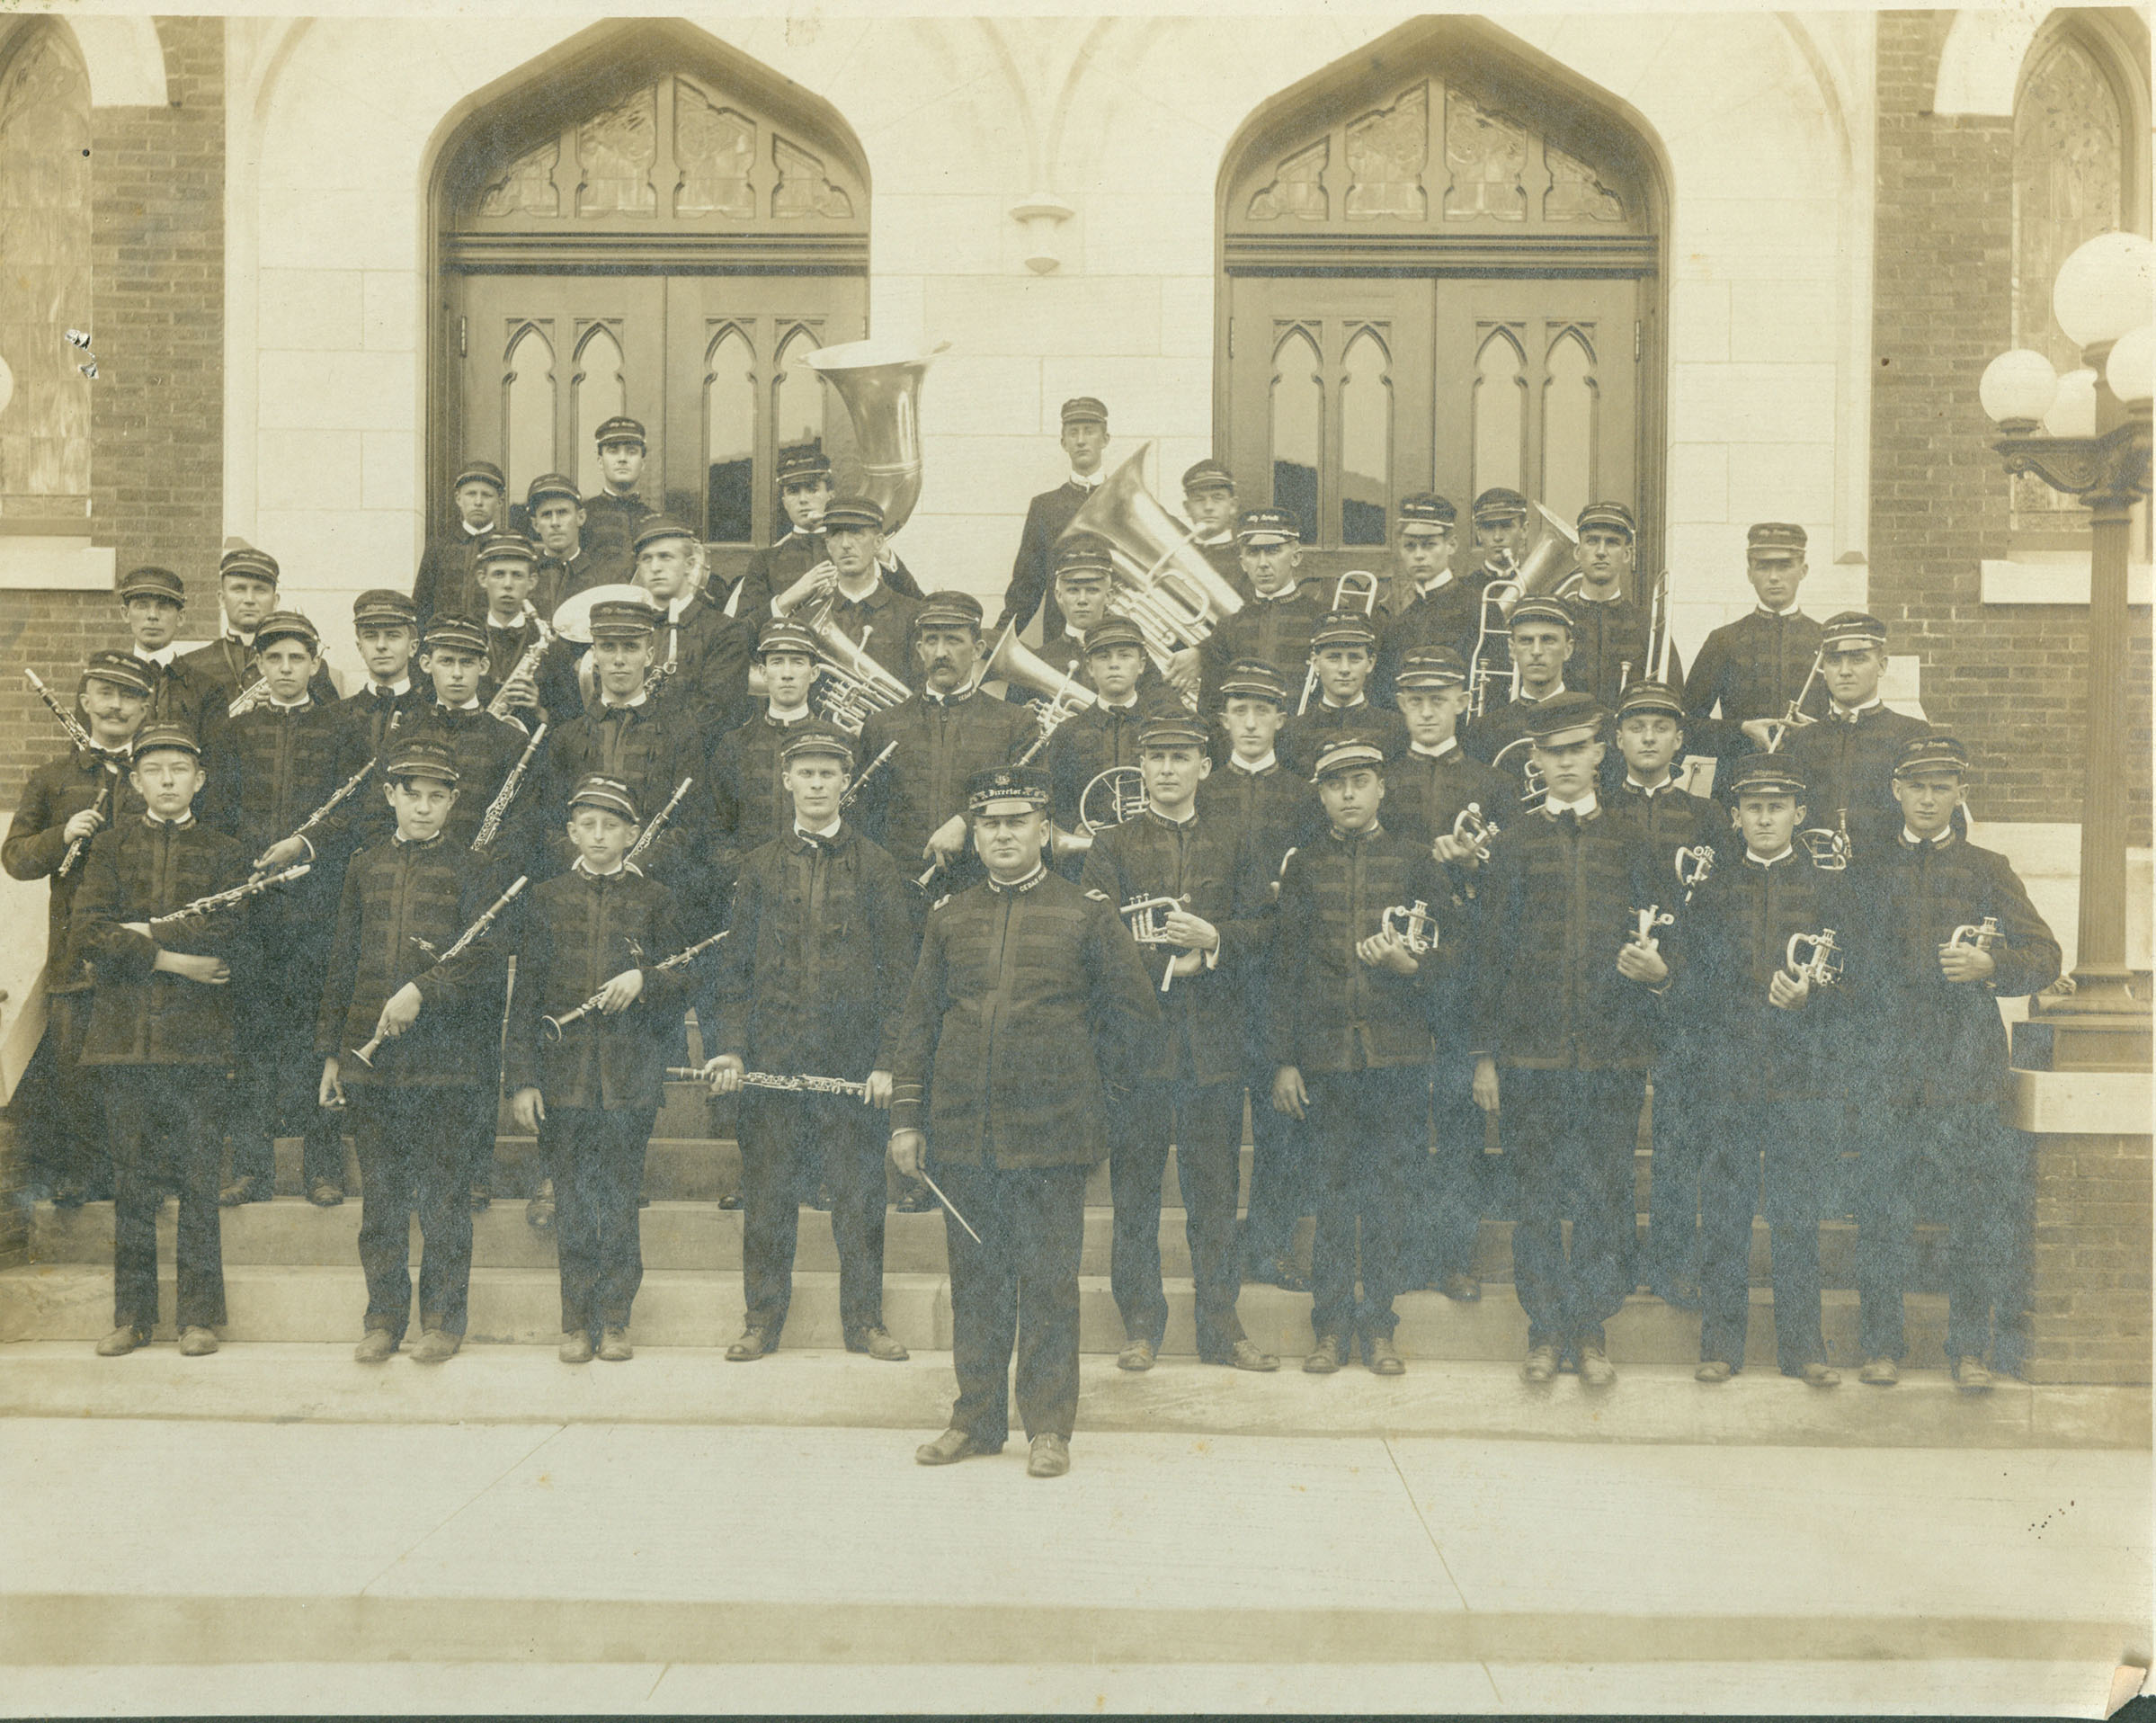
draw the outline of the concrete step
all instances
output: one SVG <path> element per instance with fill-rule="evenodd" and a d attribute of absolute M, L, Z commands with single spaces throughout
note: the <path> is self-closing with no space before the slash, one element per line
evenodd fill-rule
<path fill-rule="evenodd" d="M 281 1263 L 334 1267 L 355 1263 L 361 1205 L 352 1199 L 335 1209 L 318 1209 L 297 1196 L 223 1210 L 222 1244 L 227 1265 Z M 736 1271 L 742 1263 L 742 1215 L 708 1202 L 655 1200 L 642 1212 L 642 1249 L 647 1269 Z M 111 1264 L 113 1210 L 108 1202 L 60 1210 L 45 1202 L 32 1215 L 31 1254 L 32 1262 Z M 523 1201 L 503 1199 L 474 1218 L 474 1262 L 479 1267 L 551 1267 L 556 1260 L 552 1236 L 527 1226 Z M 942 1214 L 890 1211 L 886 1216 L 885 1265 L 887 1272 L 948 1272 Z M 1510 1220 L 1488 1218 L 1480 1230 L 1474 1272 L 1485 1282 L 1508 1282 L 1512 1279 Z M 836 1271 L 837 1254 L 827 1216 L 806 1209 L 801 1210 L 796 1267 L 805 1271 Z M 1855 1227 L 1833 1221 L 1822 1228 L 1822 1284 L 1831 1287 L 1854 1286 Z M 1183 1210 L 1168 1207 L 1160 1219 L 1159 1236 L 1164 1276 L 1186 1280 L 1192 1271 Z M 1082 1271 L 1100 1275 L 1109 1272 L 1113 1215 L 1109 1206 L 1087 1210 Z M 1945 1290 L 1943 1228 L 1920 1228 L 1917 1291 Z M 1767 1224 L 1754 1221 L 1751 1269 L 1753 1284 L 1768 1284 L 1771 1260 Z M 169 1260 L 175 1246 L 176 1207 L 168 1203 L 160 1217 L 160 1250 Z M 1292 1255 L 1306 1270 L 1309 1262 L 1311 1222 L 1300 1226 Z M 418 1232 L 414 1228 L 414 1261 L 417 1261 Z"/>
<path fill-rule="evenodd" d="M 237 1263 L 226 1268 L 229 1336 L 241 1340 L 323 1343 L 357 1339 L 366 1300 L 357 1262 L 337 1267 Z M 0 1272 L 0 1335 L 24 1340 L 94 1340 L 111 1326 L 111 1275 L 108 1265 L 60 1262 Z M 1524 1350 L 1528 1324 L 1511 1288 L 1500 1284 L 1474 1304 L 1457 1304 L 1432 1292 L 1412 1293 L 1398 1300 L 1398 1344 L 1412 1357 L 1496 1361 L 1518 1358 Z M 740 1330 L 743 1309 L 740 1277 L 721 1272 L 674 1270 L 647 1272 L 636 1306 L 636 1334 L 652 1346 L 721 1345 Z M 559 1335 L 559 1284 L 553 1268 L 475 1269 L 470 1288 L 468 1340 L 523 1344 L 552 1343 Z M 1697 1358 L 1699 1317 L 1644 1295 L 1632 1298 L 1608 1327 L 1610 1355 L 1617 1362 L 1682 1364 Z M 949 1280 L 932 1273 L 886 1273 L 884 1293 L 886 1326 L 910 1348 L 946 1350 L 951 1339 Z M 1310 1344 L 1309 1297 L 1252 1285 L 1243 1291 L 1238 1310 L 1249 1335 L 1268 1350 L 1299 1357 Z M 791 1347 L 833 1347 L 842 1344 L 835 1272 L 797 1272 L 785 1339 Z M 1126 1336 L 1105 1276 L 1081 1279 L 1081 1350 L 1096 1353 L 1119 1351 Z M 1944 1368 L 1945 1299 L 1924 1293 L 1910 1298 L 1907 1361 L 1916 1368 Z M 1857 1295 L 1838 1290 L 1826 1295 L 1823 1323 L 1830 1353 L 1836 1361 L 1858 1361 Z M 1166 1286 L 1169 1317 L 1163 1353 L 1187 1356 L 1195 1351 L 1191 1287 L 1179 1281 Z M 1770 1370 L 1774 1357 L 1771 1293 L 1752 1290 L 1748 1346 L 1756 1369 Z M 171 1258 L 162 1255 L 162 1322 L 169 1327 L 174 1306 Z"/>

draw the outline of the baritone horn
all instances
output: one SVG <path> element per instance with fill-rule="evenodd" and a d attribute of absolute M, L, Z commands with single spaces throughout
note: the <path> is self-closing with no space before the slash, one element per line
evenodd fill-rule
<path fill-rule="evenodd" d="M 1097 487 L 1065 529 L 1062 538 L 1091 534 L 1110 547 L 1114 591 L 1108 608 L 1137 624 L 1156 660 L 1200 645 L 1222 620 L 1243 609 L 1242 598 L 1194 546 L 1195 531 L 1178 522 L 1144 485 L 1143 463 L 1153 444 L 1146 442 Z"/>
<path fill-rule="evenodd" d="M 842 731 L 858 737 L 869 717 L 881 710 L 892 710 L 911 697 L 912 691 L 903 681 L 875 660 L 825 615 L 817 617 L 809 626 L 819 642 L 817 663 L 820 673 L 814 697 L 819 714 Z"/>
<path fill-rule="evenodd" d="M 829 383 L 845 406 L 853 429 L 860 492 L 882 507 L 885 535 L 896 534 L 918 503 L 922 479 L 922 459 L 919 424 L 919 398 L 926 370 L 933 360 L 949 348 L 945 342 L 923 351 L 910 344 L 884 340 L 863 340 L 820 348 L 806 355 L 804 362 Z"/>
<path fill-rule="evenodd" d="M 1098 704 L 1098 694 L 1037 656 L 1018 638 L 1016 621 L 1007 624 L 976 674 L 976 683 L 1000 679 L 1007 687 L 1024 688 L 1045 697 L 1045 703 L 1034 708 L 1040 733 L 1015 763 L 1030 764 L 1063 723 L 1081 710 Z"/>

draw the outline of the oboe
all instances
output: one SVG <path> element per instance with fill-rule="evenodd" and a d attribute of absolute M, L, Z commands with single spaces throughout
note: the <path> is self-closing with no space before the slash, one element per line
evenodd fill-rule
<path fill-rule="evenodd" d="M 692 777 L 685 777 L 678 785 L 669 800 L 639 835 L 624 857 L 624 864 L 633 863 L 650 846 L 678 807 L 695 781 Z"/>
<path fill-rule="evenodd" d="M 542 1017 L 542 1038 L 548 1042 L 558 1041 L 566 1029 L 597 1010 L 605 995 L 603 989 L 559 1018 Z M 654 973 L 664 973 L 687 965 L 726 937 L 726 931 L 718 933 L 655 965 Z M 632 945 L 632 954 L 640 956 L 640 952 Z"/>
<path fill-rule="evenodd" d="M 250 880 L 224 891 L 211 894 L 192 900 L 177 910 L 149 919 L 147 924 L 154 928 L 204 915 L 244 901 L 276 887 L 296 880 L 310 872 L 312 864 L 302 862 Z"/>
<path fill-rule="evenodd" d="M 895 741 L 887 744 L 860 772 L 855 776 L 840 798 L 839 806 L 842 810 L 851 807 L 868 781 L 886 763 L 896 749 L 897 745 Z"/>
<path fill-rule="evenodd" d="M 466 929 L 424 973 L 432 973 L 459 955 L 487 933 L 494 922 L 528 883 L 528 877 L 520 875 L 503 894 Z M 385 1029 L 379 1018 L 374 1035 L 366 1044 L 352 1049 L 352 1057 L 371 1069 L 374 1056 L 388 1036 Z"/>
<path fill-rule="evenodd" d="M 475 835 L 471 847 L 474 853 L 484 853 L 498 836 L 503 818 L 548 731 L 548 724 L 542 719 L 534 730 L 518 760 L 505 778 L 500 790 L 487 808 Z"/>
<path fill-rule="evenodd" d="M 25 667 L 23 674 L 62 727 L 74 746 L 94 754 L 97 751 L 92 738 L 81 723 L 58 701 L 35 671 Z M 70 843 L 55 877 L 66 877 L 77 862 L 89 840 L 78 838 Z M 118 766 L 108 760 L 104 764 L 108 777 L 92 810 L 104 812 L 98 803 L 109 805 L 118 776 Z"/>
<path fill-rule="evenodd" d="M 814 1075 L 788 1075 L 744 1070 L 740 1078 L 744 1086 L 773 1091 L 842 1094 L 866 1097 L 868 1084 Z M 697 1067 L 668 1067 L 665 1073 L 668 1081 L 707 1081 L 705 1071 Z"/>

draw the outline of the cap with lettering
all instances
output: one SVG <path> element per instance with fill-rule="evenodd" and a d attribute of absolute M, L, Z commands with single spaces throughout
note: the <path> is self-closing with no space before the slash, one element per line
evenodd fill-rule
<path fill-rule="evenodd" d="M 1056 550 L 1055 572 L 1056 579 L 1082 582 L 1106 581 L 1112 572 L 1112 556 L 1108 542 L 1095 535 L 1081 532 L 1061 541 Z"/>
<path fill-rule="evenodd" d="M 677 519 L 664 514 L 652 516 L 643 523 L 632 539 L 632 551 L 639 554 L 649 545 L 669 540 L 694 540 L 697 536 L 693 529 Z"/>
<path fill-rule="evenodd" d="M 1661 713 L 1682 719 L 1684 709 L 1674 690 L 1665 683 L 1644 679 L 1632 682 L 1624 688 L 1617 701 L 1617 716 L 1619 720 L 1635 713 Z"/>
<path fill-rule="evenodd" d="M 1554 623 L 1570 631 L 1576 626 L 1571 609 L 1558 597 L 1546 595 L 1524 597 L 1516 603 L 1508 620 L 1508 627 L 1516 629 L 1524 623 L 1534 621 Z"/>
<path fill-rule="evenodd" d="M 1953 772 L 1965 777 L 1969 763 L 1968 750 L 1959 739 L 1945 732 L 1936 732 L 1929 736 L 1916 738 L 1905 745 L 1892 773 L 1897 779 L 1933 772 Z"/>
<path fill-rule="evenodd" d="M 1037 811 L 1047 807 L 1051 799 L 1049 775 L 1045 768 L 1031 766 L 999 766 L 975 772 L 967 781 L 967 810 L 974 815 L 994 816 Z"/>
<path fill-rule="evenodd" d="M 797 655 L 815 659 L 820 656 L 820 644 L 815 635 L 805 625 L 785 618 L 777 618 L 764 623 L 753 655 L 758 657 L 767 657 L 774 653 Z"/>
<path fill-rule="evenodd" d="M 1530 510 L 1527 498 L 1516 490 L 1502 487 L 1487 488 L 1475 498 L 1472 515 L 1476 524 L 1511 519 L 1524 519 Z"/>
<path fill-rule="evenodd" d="M 129 752 L 132 758 L 138 760 L 150 753 L 164 750 L 183 751 L 199 759 L 201 755 L 201 747 L 192 730 L 183 725 L 169 723 L 156 723 L 145 726 L 132 739 Z"/>
<path fill-rule="evenodd" d="M 1381 746 L 1360 735 L 1350 734 L 1332 742 L 1318 753 L 1313 765 L 1312 781 L 1315 782 L 1342 772 L 1366 767 L 1383 772 L 1385 756 Z"/>
<path fill-rule="evenodd" d="M 1377 641 L 1377 633 L 1368 616 L 1357 611 L 1333 611 L 1322 617 L 1311 631 L 1310 643 L 1313 651 L 1329 646 L 1359 646 L 1374 649 Z"/>
<path fill-rule="evenodd" d="M 423 637 L 423 649 L 429 653 L 448 649 L 485 656 L 488 651 L 485 630 L 478 622 L 460 616 L 438 614 L 430 620 Z"/>
<path fill-rule="evenodd" d="M 1210 733 L 1206 724 L 1195 716 L 1179 711 L 1160 713 L 1141 722 L 1137 741 L 1140 750 L 1189 746 L 1204 750 L 1210 741 Z"/>
<path fill-rule="evenodd" d="M 562 473 L 545 473 L 535 478 L 527 487 L 526 504 L 534 510 L 543 500 L 560 496 L 582 506 L 582 495 L 575 479 Z"/>
<path fill-rule="evenodd" d="M 389 752 L 383 772 L 388 779 L 426 778 L 454 787 L 461 781 L 453 750 L 443 742 L 422 737 L 402 742 Z"/>
<path fill-rule="evenodd" d="M 1466 686 L 1468 677 L 1467 666 L 1457 650 L 1439 647 L 1410 653 L 1403 658 L 1393 682 L 1395 691 L 1422 690 L 1440 691 Z"/>
<path fill-rule="evenodd" d="M 1564 746 L 1575 740 L 1599 738 L 1609 714 L 1590 693 L 1566 689 L 1543 701 L 1530 703 L 1523 719 L 1527 736 L 1546 747 Z"/>
<path fill-rule="evenodd" d="M 536 546 L 522 533 L 509 530 L 498 530 L 483 534 L 474 550 L 475 569 L 497 561 L 520 561 L 535 565 L 539 556 Z"/>
<path fill-rule="evenodd" d="M 1449 499 L 1434 493 L 1420 493 L 1403 499 L 1398 506 L 1397 520 L 1403 527 L 1412 524 L 1427 528 L 1450 528 L 1457 522 L 1457 508 Z"/>
<path fill-rule="evenodd" d="M 1802 558 L 1808 542 L 1806 531 L 1801 525 L 1785 522 L 1759 522 L 1749 528 L 1747 538 L 1747 556 L 1753 558 L 1788 559 Z"/>
<path fill-rule="evenodd" d="M 830 478 L 833 471 L 832 462 L 818 442 L 788 445 L 780 451 L 777 459 L 777 482 L 782 491 L 791 487 L 810 486 Z"/>
<path fill-rule="evenodd" d="M 594 434 L 596 446 L 601 450 L 612 444 L 631 443 L 640 448 L 646 447 L 647 440 L 644 425 L 635 418 L 625 415 L 616 415 L 608 418 L 599 425 Z"/>
<path fill-rule="evenodd" d="M 1300 541 L 1301 532 L 1295 519 L 1287 511 L 1275 507 L 1261 507 L 1243 511 L 1238 518 L 1234 535 L 1243 545 L 1256 547 Z"/>
<path fill-rule="evenodd" d="M 1828 651 L 1884 647 L 1887 640 L 1887 628 L 1884 622 L 1867 613 L 1851 611 L 1838 613 L 1827 620 L 1822 628 L 1822 648 Z"/>
<path fill-rule="evenodd" d="M 150 679 L 144 663 L 131 653 L 101 649 L 89 655 L 83 674 L 85 678 L 102 681 L 146 696 L 152 692 Z"/>
<path fill-rule="evenodd" d="M 353 621 L 355 628 L 416 626 L 418 619 L 417 606 L 409 596 L 393 589 L 370 589 L 359 594 L 353 604 Z"/>
<path fill-rule="evenodd" d="M 1261 698 L 1284 707 L 1288 698 L 1285 680 L 1274 665 L 1262 659 L 1241 659 L 1234 662 L 1218 683 L 1218 694 L 1223 701 L 1237 698 Z"/>
<path fill-rule="evenodd" d="M 1110 615 L 1085 633 L 1083 650 L 1088 658 L 1110 649 L 1127 646 L 1145 649 L 1145 637 L 1136 622 L 1127 618 Z"/>
<path fill-rule="evenodd" d="M 879 532 L 884 529 L 885 514 L 882 506 L 872 498 L 858 495 L 835 497 L 825 511 L 822 525 L 826 532 L 842 530 L 862 530 Z"/>
<path fill-rule="evenodd" d="M 1802 774 L 1783 754 L 1754 753 L 1740 760 L 1731 780 L 1731 792 L 1740 798 L 1745 795 L 1804 795 L 1808 788 Z"/>
<path fill-rule="evenodd" d="M 591 608 L 590 625 L 592 639 L 637 640 L 647 638 L 655 631 L 657 615 L 651 605 L 639 600 L 614 599 L 593 603 Z"/>
<path fill-rule="evenodd" d="M 170 569 L 156 566 L 144 566 L 133 569 L 120 578 L 116 585 L 116 594 L 123 604 L 129 598 L 138 596 L 165 598 L 183 608 L 185 601 L 184 586 L 180 576 Z"/>
<path fill-rule="evenodd" d="M 788 731 L 778 754 L 782 764 L 789 764 L 797 759 L 814 756 L 836 758 L 851 772 L 856 757 L 848 737 L 834 728 L 812 722 L 800 725 Z"/>
<path fill-rule="evenodd" d="M 978 632 L 984 621 L 984 610 L 979 599 L 970 593 L 954 589 L 941 589 L 926 595 L 913 622 L 915 630 L 931 627 L 967 629 Z"/>

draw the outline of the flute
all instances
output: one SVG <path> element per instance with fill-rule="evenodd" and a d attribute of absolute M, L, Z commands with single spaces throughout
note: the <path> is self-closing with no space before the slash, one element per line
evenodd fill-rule
<path fill-rule="evenodd" d="M 425 973 L 432 973 L 459 955 L 486 933 L 528 882 L 528 877 L 520 875 L 504 892 L 465 930 L 445 952 L 441 953 Z M 367 1043 L 352 1049 L 352 1056 L 371 1069 L 374 1056 L 388 1035 L 379 1016 L 376 1032 Z M 425 942 L 414 936 L 414 941 L 426 950 Z"/>
<path fill-rule="evenodd" d="M 561 1017 L 541 1017 L 542 1038 L 548 1042 L 559 1041 L 566 1029 L 597 1010 L 606 993 L 602 988 Z M 655 973 L 663 973 L 688 964 L 727 937 L 727 930 L 722 931 L 653 966 Z M 630 950 L 632 957 L 641 958 L 641 949 L 631 942 Z"/>
<path fill-rule="evenodd" d="M 829 1094 L 866 1097 L 868 1084 L 819 1076 L 775 1074 L 752 1070 L 742 1072 L 741 1082 L 744 1086 L 782 1092 Z M 708 1081 L 702 1068 L 691 1067 L 668 1067 L 665 1073 L 668 1081 Z"/>

